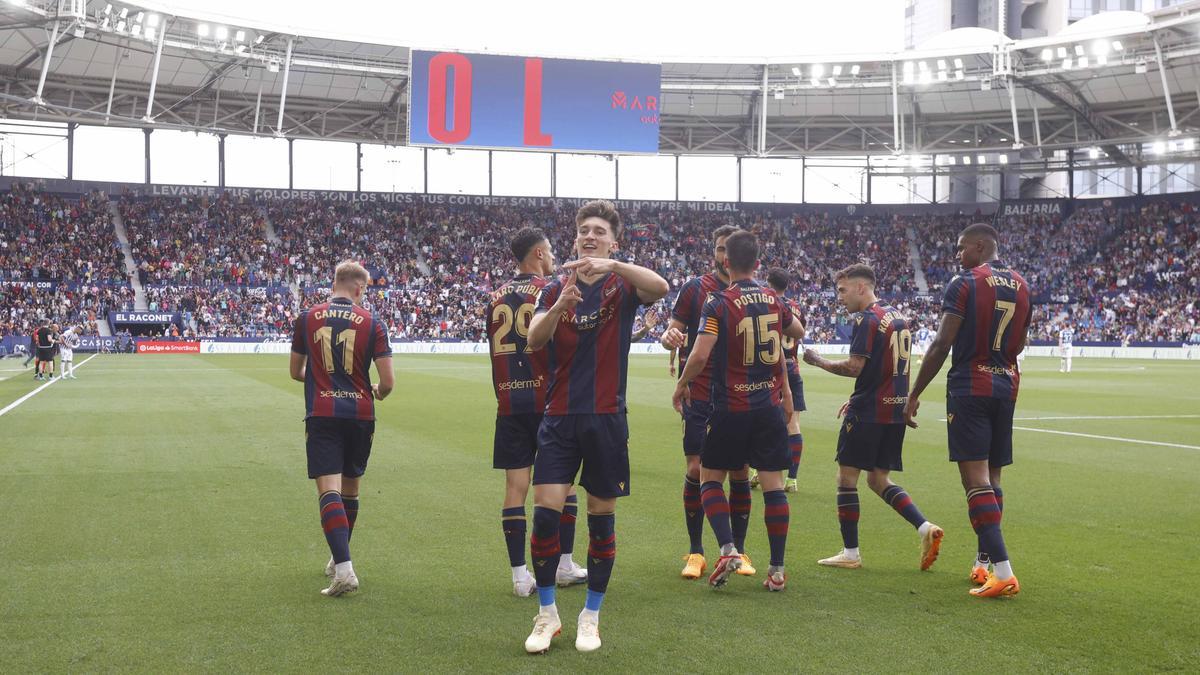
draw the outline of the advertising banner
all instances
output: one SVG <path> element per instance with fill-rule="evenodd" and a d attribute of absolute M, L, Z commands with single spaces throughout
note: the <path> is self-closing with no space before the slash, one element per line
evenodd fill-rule
<path fill-rule="evenodd" d="M 136 352 L 140 354 L 149 353 L 163 354 L 200 353 L 201 349 L 201 343 L 197 341 L 166 341 L 136 340 Z"/>
<path fill-rule="evenodd" d="M 413 145 L 597 152 L 657 153 L 661 103 L 661 64 L 526 57 L 412 50 L 409 117 L 409 143 Z"/>

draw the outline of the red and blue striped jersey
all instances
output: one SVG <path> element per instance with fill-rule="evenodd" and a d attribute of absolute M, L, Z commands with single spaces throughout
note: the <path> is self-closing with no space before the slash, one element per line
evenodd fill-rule
<path fill-rule="evenodd" d="M 684 346 L 679 349 L 679 371 L 681 375 L 699 330 L 701 314 L 705 303 L 713 293 L 719 292 L 726 286 L 715 273 L 707 274 L 689 279 L 681 288 L 672 310 L 672 317 L 684 324 L 686 329 Z M 710 361 L 701 373 L 688 384 L 692 400 L 709 401 L 711 383 L 710 379 L 712 366 Z"/>
<path fill-rule="evenodd" d="M 781 335 L 784 353 L 786 360 L 787 369 L 790 374 L 799 374 L 798 357 L 798 350 L 800 341 L 785 335 Z M 794 319 L 800 321 L 802 326 L 806 326 L 806 321 L 803 312 L 798 303 L 791 299 L 786 298 L 781 298 L 787 308 L 791 310 L 792 315 Z"/>
<path fill-rule="evenodd" d="M 487 334 L 490 346 L 493 383 L 498 405 L 498 415 L 542 414 L 545 409 L 549 378 L 547 350 L 530 351 L 527 346 L 528 329 L 537 305 L 537 296 L 548 281 L 538 275 L 524 274 L 514 278 L 493 292 L 488 310 L 488 322 Z"/>
<path fill-rule="evenodd" d="M 866 363 L 855 381 L 855 387 L 850 398 L 848 413 L 857 416 L 861 421 L 885 424 L 904 424 L 903 410 L 909 393 L 909 382 L 911 347 L 911 333 L 908 327 L 908 319 L 891 306 L 883 305 L 877 301 L 855 316 L 849 353 L 866 357 Z"/>
<path fill-rule="evenodd" d="M 331 417 L 364 420 L 374 420 L 374 403 L 369 368 L 376 358 L 391 356 L 390 342 L 383 323 L 374 318 L 370 311 L 354 304 L 347 298 L 334 297 L 330 301 L 313 306 L 296 320 L 291 351 L 308 356 L 305 380 L 306 417 Z"/>
<path fill-rule="evenodd" d="M 1032 316 L 1031 295 L 1028 285 L 1022 276 L 998 259 L 960 273 L 946 286 L 942 311 L 962 317 L 963 321 L 952 349 L 952 364 L 947 379 L 947 391 L 950 396 L 981 396 L 1017 400 L 1020 373 L 1016 366 L 1016 358 L 1022 349 Z"/>
<path fill-rule="evenodd" d="M 785 369 L 781 330 L 787 328 L 793 321 L 792 313 L 773 291 L 760 286 L 752 280 L 740 280 L 712 296 L 705 304 L 702 312 L 700 332 L 717 337 L 708 365 L 711 370 L 711 399 L 714 411 L 743 412 L 780 405 Z"/>
<path fill-rule="evenodd" d="M 634 286 L 618 274 L 611 273 L 591 284 L 576 282 L 583 299 L 574 308 L 565 313 L 558 324 L 546 349 L 551 380 L 545 415 L 622 413 L 626 411 L 625 395 L 631 334 L 638 307 L 643 304 Z M 560 277 L 549 282 L 543 289 L 536 310 L 537 314 L 548 311 L 558 299 L 567 277 Z"/>

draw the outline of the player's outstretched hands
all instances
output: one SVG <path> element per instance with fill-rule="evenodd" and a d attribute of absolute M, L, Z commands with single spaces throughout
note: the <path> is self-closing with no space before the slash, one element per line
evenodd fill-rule
<path fill-rule="evenodd" d="M 576 284 L 577 275 L 573 270 L 554 304 L 553 309 L 557 311 L 564 312 L 571 310 L 582 300 L 582 295 Z"/>
<path fill-rule="evenodd" d="M 674 409 L 682 415 L 682 408 L 684 404 L 690 404 L 690 389 L 686 383 L 680 382 L 677 386 L 673 395 L 672 401 Z"/>
<path fill-rule="evenodd" d="M 615 270 L 618 261 L 607 258 L 582 257 L 578 259 L 564 264 L 563 267 L 576 272 L 585 276 L 597 276 L 606 274 Z"/>
<path fill-rule="evenodd" d="M 917 398 L 910 396 L 908 399 L 904 409 L 904 416 L 906 425 L 912 428 L 916 428 L 919 426 L 915 418 L 916 418 L 920 403 Z"/>
<path fill-rule="evenodd" d="M 683 347 L 686 339 L 684 333 L 674 326 L 666 330 L 660 339 L 660 343 L 667 349 L 678 349 Z"/>
<path fill-rule="evenodd" d="M 818 352 L 811 348 L 804 348 L 803 358 L 804 362 L 810 365 L 816 365 L 820 358 L 821 358 Z"/>
<path fill-rule="evenodd" d="M 850 405 L 850 401 L 845 401 L 839 409 L 837 414 L 837 418 L 843 418 L 847 413 Z"/>

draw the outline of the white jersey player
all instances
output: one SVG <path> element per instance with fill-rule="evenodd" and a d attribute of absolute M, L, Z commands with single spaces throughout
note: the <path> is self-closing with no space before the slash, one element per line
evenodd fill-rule
<path fill-rule="evenodd" d="M 1072 365 L 1074 330 L 1069 327 L 1065 327 L 1060 330 L 1059 337 L 1059 344 L 1061 360 L 1060 363 L 1060 372 L 1067 373 L 1071 372 Z"/>
<path fill-rule="evenodd" d="M 73 351 L 80 345 L 80 328 L 77 326 L 68 326 L 68 328 L 62 332 L 58 340 L 60 352 L 60 358 L 62 365 L 62 378 L 78 379 L 74 374 L 73 359 Z"/>
<path fill-rule="evenodd" d="M 913 351 L 917 354 L 924 355 L 928 350 L 932 343 L 935 333 L 926 326 L 921 326 L 916 332 L 916 349 Z M 919 364 L 922 359 L 918 359 Z"/>

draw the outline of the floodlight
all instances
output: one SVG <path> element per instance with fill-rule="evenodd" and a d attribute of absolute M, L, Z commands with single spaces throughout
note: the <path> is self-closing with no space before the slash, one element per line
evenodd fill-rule
<path fill-rule="evenodd" d="M 971 164 L 971 160 L 970 156 L 964 156 L 963 155 L 962 160 L 963 165 L 969 165 Z"/>
<path fill-rule="evenodd" d="M 798 67 L 793 66 L 795 67 L 792 67 L 792 72 L 794 76 L 798 78 L 802 76 L 801 69 Z M 261 36 L 259 36 L 259 39 L 261 39 Z"/>
<path fill-rule="evenodd" d="M 142 25 L 139 23 L 135 23 L 131 30 L 131 34 L 135 37 L 141 36 Z"/>
<path fill-rule="evenodd" d="M 1073 64 L 1072 59 L 1068 57 L 1063 60 L 1062 64 L 1062 68 L 1066 70 L 1071 69 Z"/>
<path fill-rule="evenodd" d="M 1123 45 L 1120 40 L 1113 40 L 1111 46 L 1113 51 L 1123 51 Z"/>
<path fill-rule="evenodd" d="M 116 29 L 119 32 L 124 32 L 127 26 L 127 23 L 125 19 L 122 19 L 117 22 Z"/>
<path fill-rule="evenodd" d="M 144 22 L 145 17 L 145 13 L 141 11 L 139 11 L 136 16 L 135 21 L 135 22 L 140 23 Z"/>
<path fill-rule="evenodd" d="M 1088 149 L 1088 155 L 1090 159 L 1095 160 L 1099 159 L 1100 153 L 1099 148 L 1093 147 Z"/>
<path fill-rule="evenodd" d="M 238 30 L 235 35 L 235 41 L 240 42 L 244 42 L 245 40 L 246 34 L 244 30 Z"/>
<path fill-rule="evenodd" d="M 918 67 L 920 71 L 924 72 L 928 72 L 929 68 L 928 63 L 922 60 L 923 61 L 918 62 Z"/>
<path fill-rule="evenodd" d="M 1062 46 L 1057 48 L 1057 57 L 1060 59 L 1066 58 L 1067 54 L 1066 48 Z"/>
<path fill-rule="evenodd" d="M 914 69 L 914 63 L 910 61 L 903 64 L 903 70 L 907 73 L 911 73 Z"/>
<path fill-rule="evenodd" d="M 1110 43 L 1105 40 L 1098 40 L 1093 43 L 1092 48 L 1093 54 L 1098 56 L 1108 54 L 1110 47 Z"/>
<path fill-rule="evenodd" d="M 215 38 L 219 41 L 226 41 L 228 38 L 228 28 L 225 26 L 217 26 L 215 30 Z"/>
<path fill-rule="evenodd" d="M 832 69 L 832 75 L 835 77 L 840 76 L 842 72 L 842 67 L 839 63 L 839 65 L 834 65 Z"/>
<path fill-rule="evenodd" d="M 204 38 L 208 37 L 210 33 L 210 28 L 208 24 L 201 23 L 197 25 L 197 33 L 199 37 Z"/>
<path fill-rule="evenodd" d="M 1162 141 L 1155 141 L 1152 145 L 1152 152 L 1155 154 L 1162 154 L 1166 152 L 1166 144 Z"/>
<path fill-rule="evenodd" d="M 853 64 L 850 69 L 850 73 L 853 77 L 859 75 L 861 68 L 862 67 L 858 64 Z"/>
<path fill-rule="evenodd" d="M 1108 57 L 1105 55 L 1100 55 L 1096 57 L 1096 65 L 1099 66 L 1107 65 L 1108 61 Z"/>
<path fill-rule="evenodd" d="M 929 84 L 932 80 L 932 76 L 930 71 L 925 70 L 920 73 L 919 78 L 920 84 Z"/>
<path fill-rule="evenodd" d="M 1187 151 L 1194 151 L 1196 146 L 1196 142 L 1194 138 L 1187 138 L 1182 141 L 1183 149 Z"/>
<path fill-rule="evenodd" d="M 273 59 L 267 63 L 267 67 L 268 71 L 274 73 L 278 73 L 280 69 L 280 65 L 278 61 Z M 691 97 L 689 97 L 689 107 L 694 106 L 694 99 Z"/>
<path fill-rule="evenodd" d="M 240 55 L 245 52 L 246 48 L 245 44 L 239 44 L 234 48 L 235 53 Z M 778 99 L 783 98 L 777 91 L 776 98 Z"/>
<path fill-rule="evenodd" d="M 1041 60 L 1045 62 L 1050 62 L 1053 58 L 1053 50 L 1048 47 L 1042 50 L 1041 55 Z"/>
<path fill-rule="evenodd" d="M 938 80 L 943 82 L 948 80 L 948 72 L 943 70 L 938 72 Z"/>
<path fill-rule="evenodd" d="M 106 6 L 103 11 L 103 14 L 108 15 L 110 15 L 112 10 L 112 5 L 110 4 L 106 4 Z"/>
<path fill-rule="evenodd" d="M 981 154 L 976 156 L 976 163 L 980 165 L 984 165 L 986 162 L 986 156 Z"/>
<path fill-rule="evenodd" d="M 157 33 L 156 29 L 152 27 L 147 27 L 144 32 L 145 38 L 149 41 L 155 40 Z"/>
<path fill-rule="evenodd" d="M 824 74 L 824 64 L 813 64 L 811 68 L 811 77 L 814 79 L 820 79 Z"/>
<path fill-rule="evenodd" d="M 255 40 L 255 44 L 257 45 L 262 43 L 265 38 L 266 37 L 262 34 L 258 34 Z"/>
<path fill-rule="evenodd" d="M 1089 60 L 1087 56 L 1080 56 L 1078 59 L 1078 67 L 1085 68 L 1089 66 Z"/>
<path fill-rule="evenodd" d="M 985 77 L 980 80 L 981 91 L 990 91 L 992 87 L 992 83 L 991 78 Z"/>
<path fill-rule="evenodd" d="M 946 164 L 953 166 L 956 162 L 955 161 L 955 157 L 952 155 L 950 155 L 946 157 Z"/>
<path fill-rule="evenodd" d="M 150 14 L 146 20 L 146 24 L 151 27 L 158 27 L 160 18 L 158 14 Z"/>
<path fill-rule="evenodd" d="M 1135 73 L 1140 74 L 1144 74 L 1148 72 L 1148 66 L 1146 61 L 1144 58 L 1140 58 L 1135 65 Z"/>
<path fill-rule="evenodd" d="M 960 69 L 956 71 L 955 76 L 956 80 L 960 81 L 965 79 L 965 72 Z"/>
<path fill-rule="evenodd" d="M 827 81 L 830 87 L 832 87 L 836 86 L 837 82 L 835 78 L 833 77 L 829 77 Z"/>
<path fill-rule="evenodd" d="M 119 17 L 123 19 L 128 17 L 128 8 L 122 8 L 119 14 Z"/>
<path fill-rule="evenodd" d="M 963 69 L 963 60 L 957 57 L 953 59 L 954 67 L 957 69 Z"/>
<path fill-rule="evenodd" d="M 1078 44 L 1074 46 L 1074 51 L 1077 56 L 1083 56 L 1085 52 L 1083 46 Z"/>
<path fill-rule="evenodd" d="M 945 59 L 937 59 L 937 66 L 938 70 L 947 70 L 947 63 Z"/>
<path fill-rule="evenodd" d="M 1004 154 L 1000 154 L 998 158 L 999 163 L 1003 165 L 1007 165 L 1009 161 L 1008 155 Z"/>

